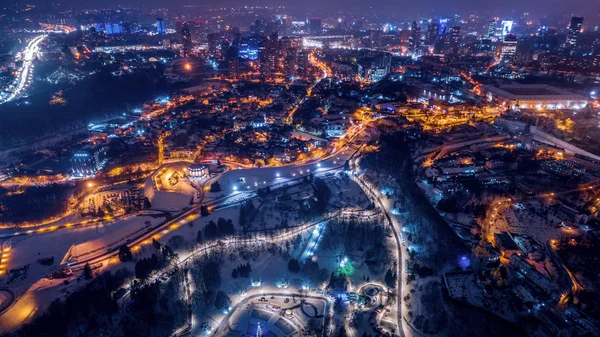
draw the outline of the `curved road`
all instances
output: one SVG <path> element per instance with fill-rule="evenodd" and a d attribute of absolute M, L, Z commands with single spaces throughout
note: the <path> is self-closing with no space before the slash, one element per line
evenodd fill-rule
<path fill-rule="evenodd" d="M 12 92 L 5 98 L 0 99 L 0 104 L 6 103 L 22 97 L 31 84 L 31 79 L 33 71 L 33 61 L 39 49 L 39 44 L 48 36 L 44 34 L 45 35 L 39 35 L 32 39 L 21 53 L 23 61 L 23 65 L 19 70 L 19 74 L 17 79 L 13 85 L 14 87 Z"/>
<path fill-rule="evenodd" d="M 232 314 L 238 309 L 249 301 L 256 298 L 276 296 L 280 297 L 282 296 L 289 297 L 296 294 L 267 293 L 262 294 L 252 295 L 247 297 L 236 304 L 221 321 L 214 331 L 215 335 L 219 333 L 223 327 L 224 324 L 227 323 Z M 323 300 L 326 304 L 324 315 L 325 320 L 323 325 L 324 327 L 322 335 L 324 337 L 327 329 L 330 318 L 328 314 L 330 305 L 329 300 L 326 296 L 314 295 L 307 295 L 299 294 L 300 298 Z"/>

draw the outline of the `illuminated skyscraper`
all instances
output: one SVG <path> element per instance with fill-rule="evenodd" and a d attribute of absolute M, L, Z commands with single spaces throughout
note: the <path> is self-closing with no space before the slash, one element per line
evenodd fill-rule
<path fill-rule="evenodd" d="M 274 74 L 277 70 L 277 57 L 279 45 L 279 41 L 277 33 L 273 33 L 269 38 L 264 41 L 262 46 L 259 50 L 259 66 L 262 79 L 272 79 L 274 76 Z"/>
<path fill-rule="evenodd" d="M 501 56 L 503 60 L 506 60 L 510 62 L 514 61 L 516 55 L 518 42 L 516 36 L 512 34 L 508 34 L 504 39 L 501 49 Z"/>
<path fill-rule="evenodd" d="M 438 35 L 441 36 L 445 34 L 448 23 L 449 20 L 446 18 L 442 18 L 439 20 L 438 31 Z"/>
<path fill-rule="evenodd" d="M 163 18 L 157 18 L 156 25 L 157 33 L 160 34 L 165 34 L 166 32 L 166 28 L 165 23 Z"/>
<path fill-rule="evenodd" d="M 420 47 L 421 36 L 420 29 L 417 24 L 414 20 L 411 26 L 411 30 L 409 40 L 409 48 L 412 53 L 415 54 L 419 51 Z"/>
<path fill-rule="evenodd" d="M 227 63 L 229 76 L 232 78 L 239 78 L 239 67 L 238 48 L 234 46 L 227 47 L 226 58 Z"/>
<path fill-rule="evenodd" d="M 304 50 L 300 50 L 298 53 L 297 58 L 297 76 L 300 76 L 305 77 L 309 75 L 309 68 L 310 66 L 308 53 Z"/>
<path fill-rule="evenodd" d="M 501 23 L 501 27 L 502 29 L 500 35 L 501 33 L 501 37 L 505 37 L 512 32 L 513 24 L 514 26 L 514 21 L 510 20 L 503 20 Z"/>
<path fill-rule="evenodd" d="M 436 42 L 438 35 L 438 27 L 439 27 L 438 23 L 434 22 L 432 22 L 428 27 L 426 34 L 426 42 L 428 45 L 432 45 Z"/>
<path fill-rule="evenodd" d="M 567 40 L 566 43 L 567 47 L 574 47 L 577 45 L 577 41 L 579 36 L 583 29 L 583 24 L 584 18 L 582 17 L 572 17 L 571 20 L 570 24 L 568 28 Z"/>
<path fill-rule="evenodd" d="M 489 22 L 488 25 L 487 37 L 490 38 L 494 37 L 495 35 L 496 30 L 497 22 L 496 20 L 493 20 Z"/>
<path fill-rule="evenodd" d="M 191 34 L 189 29 L 187 25 L 184 25 L 184 27 L 181 31 L 181 36 L 183 48 L 183 57 L 189 57 L 191 54 L 192 49 L 193 45 Z"/>
<path fill-rule="evenodd" d="M 459 26 L 452 26 L 450 32 L 450 39 L 448 40 L 450 45 L 450 49 L 452 53 L 457 54 L 459 52 L 462 41 L 461 31 L 461 27 Z"/>
<path fill-rule="evenodd" d="M 296 48 L 291 47 L 286 49 L 285 68 L 285 74 L 287 78 L 291 78 L 296 76 L 297 59 L 297 55 L 298 53 Z"/>

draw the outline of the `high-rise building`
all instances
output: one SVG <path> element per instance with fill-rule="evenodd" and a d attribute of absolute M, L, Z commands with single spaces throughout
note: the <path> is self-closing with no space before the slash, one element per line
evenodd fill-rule
<path fill-rule="evenodd" d="M 451 51 L 455 54 L 459 52 L 462 41 L 461 31 L 461 27 L 459 26 L 452 26 L 450 32 L 450 37 L 449 42 Z"/>
<path fill-rule="evenodd" d="M 310 66 L 308 52 L 304 50 L 300 50 L 297 55 L 297 76 L 306 77 L 309 75 L 309 68 Z"/>
<path fill-rule="evenodd" d="M 415 54 L 419 51 L 421 38 L 420 29 L 416 22 L 417 21 L 413 21 L 409 38 L 409 50 L 414 54 Z"/>
<path fill-rule="evenodd" d="M 446 30 L 449 20 L 446 18 L 442 18 L 439 20 L 438 31 L 438 35 L 441 36 L 445 34 Z"/>
<path fill-rule="evenodd" d="M 582 17 L 572 17 L 571 20 L 570 24 L 568 28 L 567 40 L 566 43 L 567 47 L 574 47 L 577 45 L 577 41 L 579 36 L 583 29 L 583 24 L 584 18 Z"/>
<path fill-rule="evenodd" d="M 321 34 L 322 32 L 322 23 L 320 18 L 311 18 L 310 21 L 310 30 L 311 34 Z"/>
<path fill-rule="evenodd" d="M 273 78 L 275 71 L 276 59 L 274 51 L 271 49 L 263 47 L 259 50 L 259 67 L 260 73 L 262 78 L 268 80 Z"/>
<path fill-rule="evenodd" d="M 163 18 L 157 18 L 156 25 L 157 33 L 160 34 L 165 34 L 166 32 L 166 28 L 165 23 Z"/>
<path fill-rule="evenodd" d="M 421 40 L 425 40 L 426 38 L 426 34 L 428 31 L 429 27 L 431 23 L 431 20 L 426 18 L 422 18 L 420 23 L 420 27 L 421 37 L 420 35 Z"/>
<path fill-rule="evenodd" d="M 121 25 L 117 23 L 106 23 L 104 27 L 105 34 L 109 35 L 116 34 L 121 34 L 123 33 L 123 29 Z"/>
<path fill-rule="evenodd" d="M 385 70 L 386 75 L 391 73 L 392 55 L 388 53 L 384 53 L 384 54 L 377 58 L 376 59 L 375 63 L 377 68 L 380 68 Z"/>
<path fill-rule="evenodd" d="M 491 20 L 488 24 L 487 37 L 490 38 L 494 37 L 496 32 L 497 21 L 495 20 Z"/>
<path fill-rule="evenodd" d="M 285 68 L 285 74 L 288 79 L 296 76 L 297 59 L 298 53 L 297 49 L 292 47 L 286 49 Z"/>
<path fill-rule="evenodd" d="M 232 78 L 239 78 L 239 67 L 238 48 L 234 46 L 229 46 L 227 49 L 226 55 L 226 59 L 227 63 L 229 76 Z"/>
<path fill-rule="evenodd" d="M 391 54 L 385 53 L 375 59 L 371 66 L 370 72 L 369 73 L 369 77 L 371 81 L 376 82 L 384 79 L 387 75 L 391 73 Z"/>
<path fill-rule="evenodd" d="M 512 29 L 514 24 L 514 21 L 510 20 L 503 20 L 501 23 L 501 37 L 506 37 L 507 35 L 512 33 Z"/>
<path fill-rule="evenodd" d="M 501 50 L 501 58 L 510 62 L 514 61 L 515 57 L 516 57 L 517 47 L 518 42 L 517 39 L 516 35 L 512 34 L 508 34 L 504 39 L 502 43 Z"/>
<path fill-rule="evenodd" d="M 278 34 L 273 32 L 263 43 L 263 44 L 259 50 L 259 68 L 262 78 L 267 79 L 271 79 L 274 77 L 274 73 L 277 72 L 277 59 L 279 44 Z"/>
<path fill-rule="evenodd" d="M 429 26 L 427 31 L 426 34 L 426 42 L 428 45 L 432 45 L 436 42 L 438 35 L 438 27 L 439 27 L 438 23 L 434 22 L 432 22 Z"/>
<path fill-rule="evenodd" d="M 183 57 L 188 57 L 191 55 L 193 44 L 192 40 L 191 33 L 187 25 L 184 25 L 183 29 L 181 31 L 181 37 L 183 48 L 182 53 Z"/>

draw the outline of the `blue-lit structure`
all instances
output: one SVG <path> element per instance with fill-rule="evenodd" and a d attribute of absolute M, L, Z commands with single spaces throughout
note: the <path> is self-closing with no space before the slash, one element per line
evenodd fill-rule
<path fill-rule="evenodd" d="M 165 34 L 166 32 L 166 26 L 163 18 L 157 18 L 156 25 L 157 33 L 160 34 Z"/>
<path fill-rule="evenodd" d="M 446 18 L 442 18 L 439 20 L 438 31 L 438 35 L 440 36 L 444 34 L 446 30 L 449 20 Z"/>
<path fill-rule="evenodd" d="M 106 157 L 107 148 L 103 146 L 98 146 L 88 145 L 74 152 L 71 158 L 72 172 L 75 177 L 86 177 L 93 176 L 101 169 L 105 166 L 108 160 Z"/>

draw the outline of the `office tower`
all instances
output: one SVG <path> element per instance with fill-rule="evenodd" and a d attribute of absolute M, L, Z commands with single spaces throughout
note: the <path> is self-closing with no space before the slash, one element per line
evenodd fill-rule
<path fill-rule="evenodd" d="M 304 50 L 300 50 L 298 53 L 297 58 L 297 76 L 306 77 L 309 75 L 309 69 L 310 65 L 309 61 L 308 52 Z"/>
<path fill-rule="evenodd" d="M 566 44 L 568 48 L 574 47 L 577 45 L 577 41 L 579 36 L 582 31 L 584 18 L 582 17 L 572 17 L 571 20 L 568 30 L 567 39 Z"/>
<path fill-rule="evenodd" d="M 163 18 L 157 18 L 156 25 L 157 33 L 160 34 L 165 34 L 166 32 L 166 28 L 165 23 Z"/>
<path fill-rule="evenodd" d="M 276 60 L 275 53 L 271 48 L 262 47 L 259 51 L 259 68 L 262 79 L 272 79 L 275 72 L 275 66 Z"/>
<path fill-rule="evenodd" d="M 442 18 L 439 20 L 438 31 L 438 35 L 441 36 L 445 34 L 448 23 L 449 20 L 446 18 Z"/>
<path fill-rule="evenodd" d="M 123 33 L 123 29 L 121 25 L 116 23 L 114 23 L 113 25 L 112 23 L 112 28 L 113 34 L 121 34 Z"/>
<path fill-rule="evenodd" d="M 421 35 L 420 30 L 416 22 L 417 21 L 413 21 L 409 38 L 409 50 L 414 54 L 416 54 L 420 48 Z"/>
<path fill-rule="evenodd" d="M 273 33 L 264 41 L 262 46 L 259 50 L 259 67 L 261 75 L 264 79 L 272 79 L 277 69 L 276 69 L 279 44 L 278 33 Z"/>
<path fill-rule="evenodd" d="M 193 44 L 191 34 L 189 29 L 187 25 L 184 25 L 183 29 L 181 31 L 181 37 L 183 48 L 182 52 L 183 56 L 184 57 L 188 57 L 191 55 Z"/>
<path fill-rule="evenodd" d="M 375 59 L 375 65 L 376 67 L 384 70 L 386 75 L 391 73 L 391 68 L 392 58 L 391 54 L 387 53 L 386 53 Z"/>
<path fill-rule="evenodd" d="M 451 51 L 455 54 L 459 52 L 462 40 L 461 33 L 461 27 L 459 26 L 452 26 L 450 32 L 450 37 L 449 42 Z"/>
<path fill-rule="evenodd" d="M 322 23 L 320 18 L 311 18 L 310 21 L 310 30 L 311 34 L 321 34 L 322 32 Z"/>
<path fill-rule="evenodd" d="M 297 58 L 297 53 L 298 53 L 296 48 L 291 47 L 286 49 L 285 68 L 285 74 L 288 79 L 296 76 Z"/>
<path fill-rule="evenodd" d="M 496 32 L 497 22 L 496 20 L 493 20 L 488 23 L 487 37 L 490 38 L 494 37 Z"/>
<path fill-rule="evenodd" d="M 430 45 L 434 45 L 436 41 L 438 36 L 438 31 L 439 27 L 438 23 L 432 22 L 429 26 L 426 35 L 426 43 Z"/>
<path fill-rule="evenodd" d="M 505 37 L 512 32 L 512 28 L 514 24 L 514 21 L 510 20 L 503 20 L 501 23 L 501 37 Z"/>
<path fill-rule="evenodd" d="M 508 34 L 504 39 L 501 49 L 501 58 L 510 62 L 514 61 L 516 55 L 517 47 L 517 42 L 518 44 L 517 37 L 513 34 Z"/>
<path fill-rule="evenodd" d="M 239 67 L 238 48 L 235 46 L 228 46 L 226 54 L 226 58 L 228 69 L 229 76 L 236 79 L 239 78 Z"/>
<path fill-rule="evenodd" d="M 422 20 L 421 18 L 420 30 L 421 34 L 420 39 L 425 41 L 427 32 L 428 32 L 431 21 L 430 19 L 424 18 Z"/>

